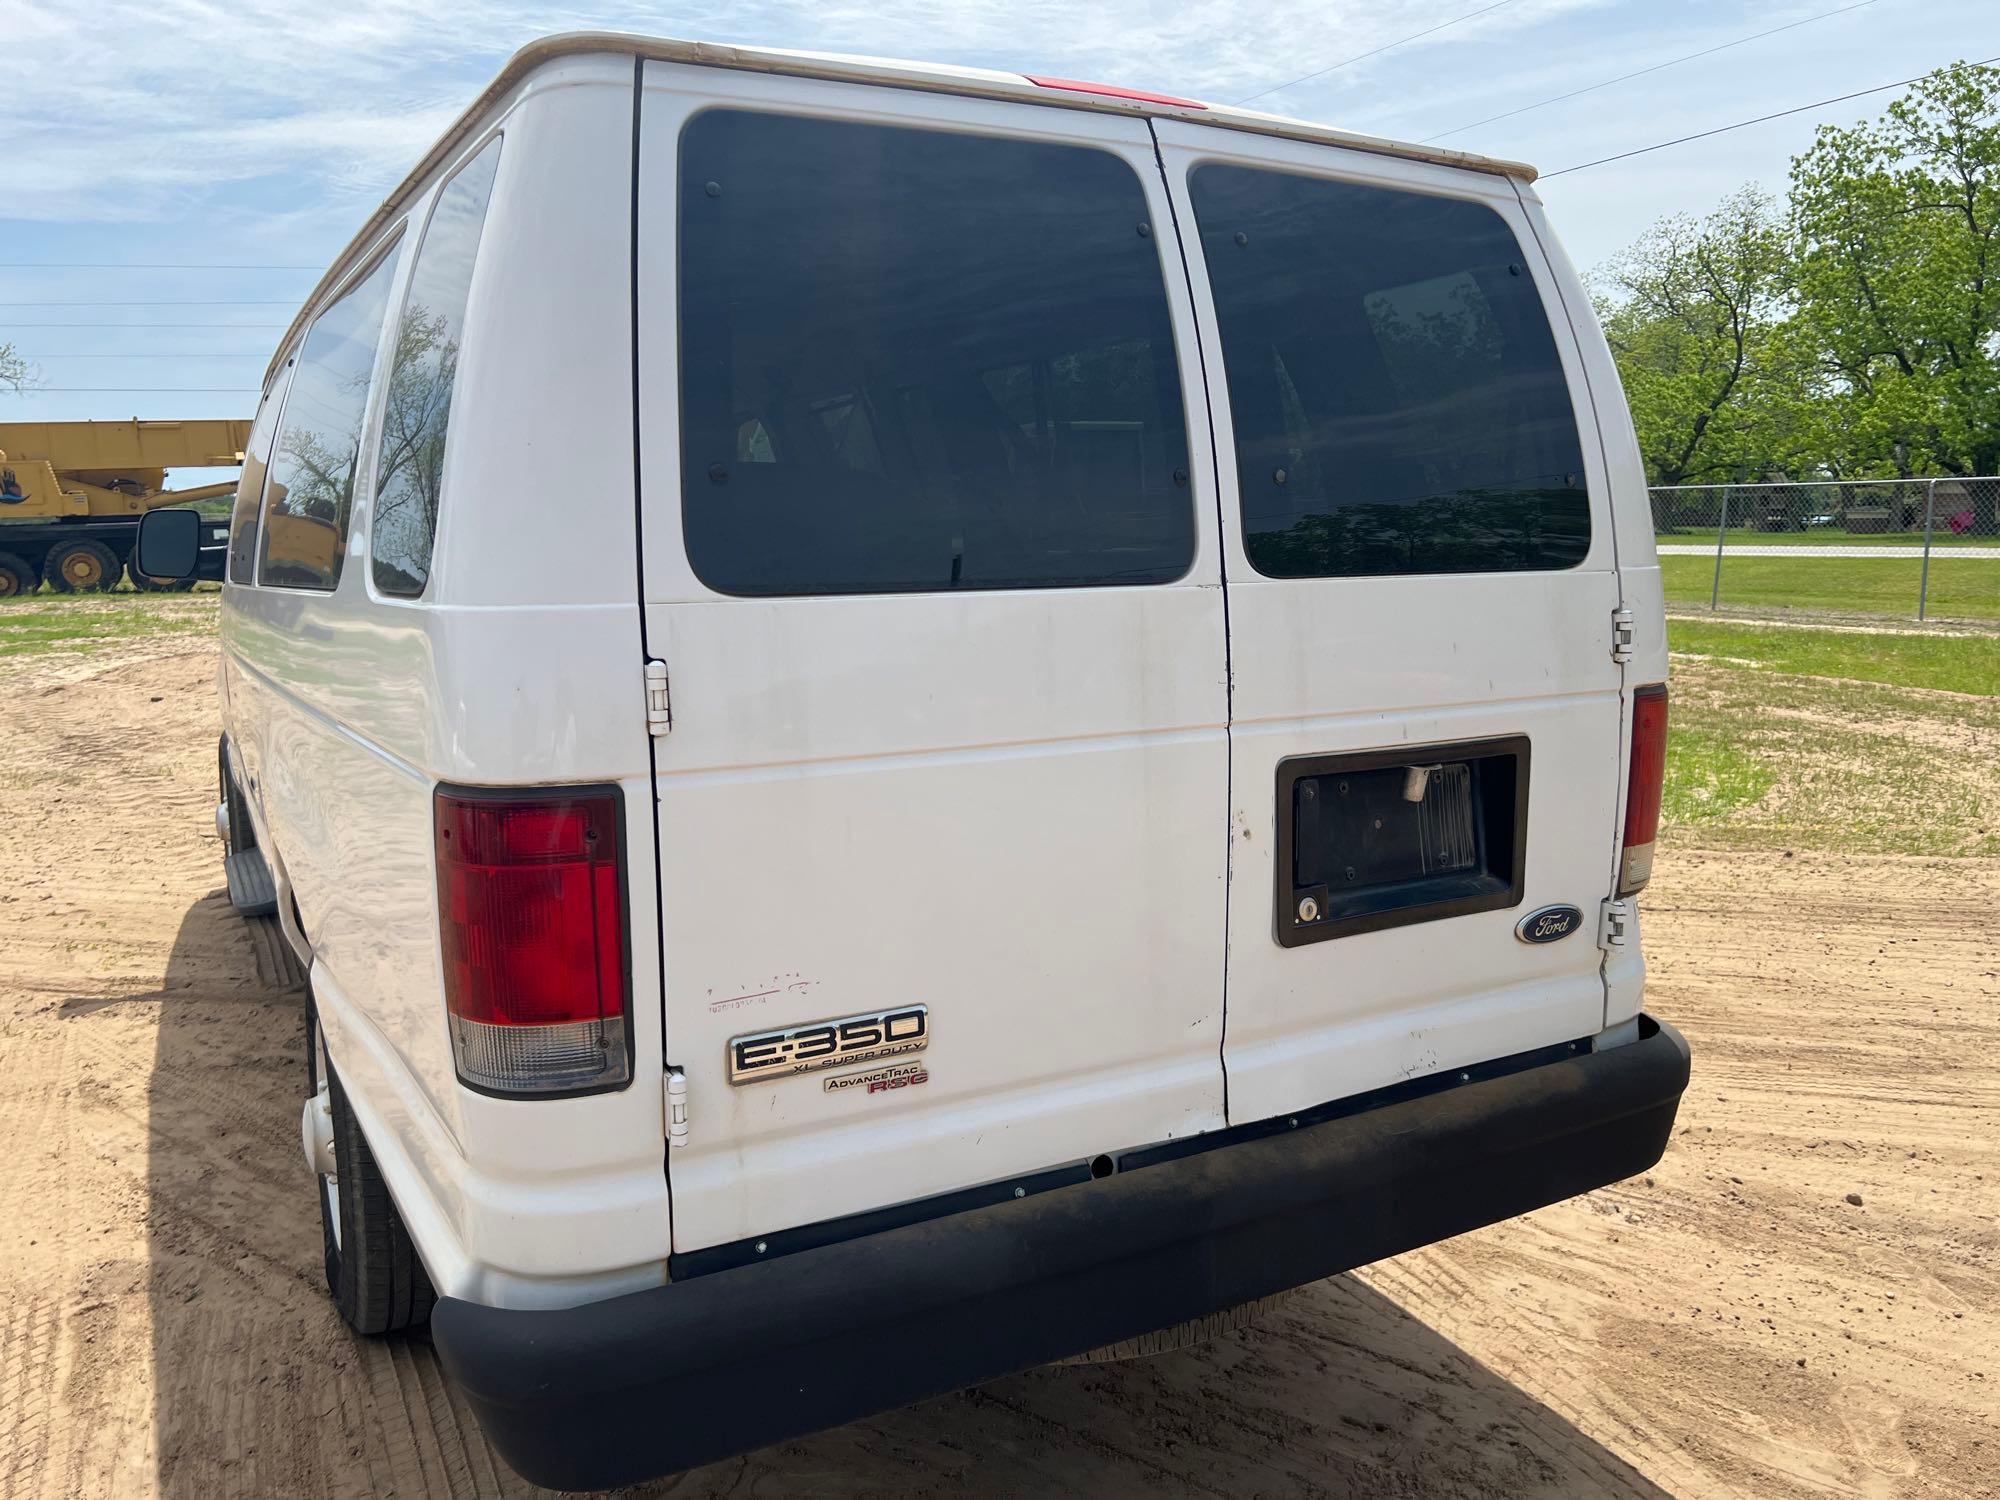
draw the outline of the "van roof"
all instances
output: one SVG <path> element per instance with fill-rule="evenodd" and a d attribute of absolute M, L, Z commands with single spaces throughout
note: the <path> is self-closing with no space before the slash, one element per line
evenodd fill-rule
<path fill-rule="evenodd" d="M 775 74 L 873 84 L 1189 122 L 1328 145 L 1533 181 L 1537 172 L 1530 165 L 1442 147 L 1408 143 L 1228 105 L 1048 76 L 863 56 L 720 44 L 613 32 L 574 31 L 543 37 L 520 48 L 389 195 L 333 262 L 301 306 L 277 347 L 265 384 L 317 306 L 410 195 L 446 160 L 506 93 L 537 68 L 566 56 L 610 54 Z"/>

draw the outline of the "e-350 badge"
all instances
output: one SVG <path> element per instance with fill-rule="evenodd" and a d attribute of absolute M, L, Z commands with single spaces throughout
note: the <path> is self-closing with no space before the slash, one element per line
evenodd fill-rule
<path fill-rule="evenodd" d="M 923 1050 L 928 1040 L 927 1006 L 914 1005 L 874 1013 L 845 1017 L 732 1038 L 728 1044 L 729 1081 L 738 1085 L 802 1074 Z"/>

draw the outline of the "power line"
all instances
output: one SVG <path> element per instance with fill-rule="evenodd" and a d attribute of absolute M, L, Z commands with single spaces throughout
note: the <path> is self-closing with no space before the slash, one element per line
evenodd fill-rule
<path fill-rule="evenodd" d="M 1738 38 L 1565 93 L 1542 100 L 1424 138 L 1423 143 L 1434 142 L 1465 131 L 1475 129 L 1678 65 L 1874 4 L 1878 0 L 1855 0 L 1855 2 L 1748 36 Z"/>
<path fill-rule="evenodd" d="M 20 394 L 40 394 L 45 392 L 113 394 L 124 393 L 148 393 L 171 394 L 206 393 L 259 394 L 259 388 L 177 387 L 52 387 L 43 386 L 30 388 Z"/>
<path fill-rule="evenodd" d="M 216 300 L 93 301 L 11 300 L 0 300 L 0 307 L 149 307 L 172 306 L 297 306 L 297 299 L 222 299 Z"/>
<path fill-rule="evenodd" d="M 1911 78 L 1844 94 L 1665 141 L 1652 145 L 1581 163 L 1552 172 L 1539 174 L 1542 180 L 1645 154 L 1838 103 L 1916 84 L 1931 75 L 1927 73 Z M 1986 66 L 2000 61 L 2000 56 L 1977 61 L 1973 66 Z"/>
<path fill-rule="evenodd" d="M 1330 66 L 1232 101 L 1232 105 L 1241 105 L 1319 78 L 1352 64 L 1381 54 L 1498 9 L 1514 0 L 1494 0 L 1490 4 L 1413 34 L 1345 59 Z"/>
<path fill-rule="evenodd" d="M 45 269 L 152 270 L 264 271 L 309 272 L 323 271 L 325 266 L 313 265 L 187 263 L 85 262 L 0 262 L 0 269 L 15 270 Z"/>

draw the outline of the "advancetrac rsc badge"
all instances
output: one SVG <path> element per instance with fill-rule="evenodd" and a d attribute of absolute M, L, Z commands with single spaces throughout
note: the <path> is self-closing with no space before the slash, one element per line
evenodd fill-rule
<path fill-rule="evenodd" d="M 837 1075 L 824 1079 L 823 1090 L 827 1093 L 854 1093 L 873 1095 L 914 1087 L 928 1082 L 929 1076 L 926 1065 L 921 1062 L 906 1062 L 862 1073 Z"/>

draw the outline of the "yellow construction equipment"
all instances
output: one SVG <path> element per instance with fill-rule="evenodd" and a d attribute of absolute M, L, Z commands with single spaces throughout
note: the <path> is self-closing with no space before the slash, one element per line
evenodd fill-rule
<path fill-rule="evenodd" d="M 240 466 L 251 423 L 237 420 L 135 421 L 0 423 L 0 599 L 31 591 L 42 581 L 58 592 L 110 590 L 128 573 L 135 588 L 188 587 L 188 583 L 158 584 L 129 566 L 139 518 L 149 510 L 233 493 L 233 481 L 174 491 L 161 489 L 169 468 Z M 226 536 L 226 520 L 214 525 Z"/>

